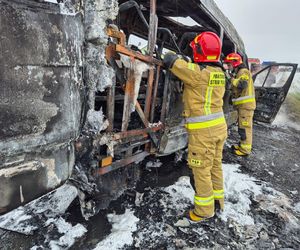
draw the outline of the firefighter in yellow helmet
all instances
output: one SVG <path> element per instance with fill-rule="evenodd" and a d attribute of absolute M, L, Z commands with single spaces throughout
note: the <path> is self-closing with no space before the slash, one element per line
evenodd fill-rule
<path fill-rule="evenodd" d="M 215 205 L 218 205 L 223 211 L 224 205 L 223 174 L 222 169 L 222 152 L 225 141 L 227 137 L 227 127 L 222 108 L 223 104 L 223 97 L 225 90 L 225 76 L 224 71 L 220 62 L 221 44 L 219 37 L 215 33 L 209 32 L 204 32 L 194 38 L 190 45 L 193 50 L 193 59 L 194 63 L 188 62 L 175 54 L 166 54 L 164 58 L 164 65 L 184 83 L 184 90 L 183 95 L 185 126 L 188 132 L 188 162 L 189 166 L 192 170 L 195 184 L 194 209 L 188 212 L 187 216 L 190 221 L 199 222 L 207 218 L 213 217 L 215 212 Z"/>
<path fill-rule="evenodd" d="M 233 153 L 239 156 L 247 156 L 251 153 L 252 147 L 252 139 L 253 117 L 256 106 L 254 85 L 253 83 L 252 76 L 245 64 L 243 64 L 242 58 L 239 54 L 235 53 L 231 53 L 225 58 L 224 62 L 228 64 L 229 68 L 233 71 L 233 77 L 231 81 L 233 93 L 233 105 L 237 107 L 238 113 L 238 130 L 240 137 L 240 144 L 232 146 Z"/>

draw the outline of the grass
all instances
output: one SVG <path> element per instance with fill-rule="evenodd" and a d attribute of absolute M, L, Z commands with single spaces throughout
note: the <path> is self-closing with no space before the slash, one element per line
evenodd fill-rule
<path fill-rule="evenodd" d="M 295 92 L 293 93 L 289 93 L 284 104 L 285 105 L 288 112 L 288 116 L 294 121 L 296 122 L 300 122 L 300 93 L 295 93 Z"/>

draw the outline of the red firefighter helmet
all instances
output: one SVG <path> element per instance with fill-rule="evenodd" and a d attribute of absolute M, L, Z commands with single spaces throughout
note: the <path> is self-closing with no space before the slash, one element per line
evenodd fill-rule
<path fill-rule="evenodd" d="M 234 68 L 238 67 L 239 65 L 243 63 L 242 58 L 238 53 L 229 53 L 231 54 L 227 55 L 224 61 L 226 63 L 230 63 L 233 67 Z"/>
<path fill-rule="evenodd" d="M 193 50 L 193 54 L 194 62 L 219 62 L 221 53 L 221 43 L 220 39 L 215 33 L 211 32 L 203 32 L 195 37 L 193 41 L 189 44 Z"/>

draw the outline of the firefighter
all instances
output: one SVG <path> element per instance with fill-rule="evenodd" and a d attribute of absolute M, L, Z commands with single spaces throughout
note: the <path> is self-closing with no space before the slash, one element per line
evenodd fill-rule
<path fill-rule="evenodd" d="M 232 88 L 233 92 L 233 97 L 232 101 L 234 106 L 236 106 L 238 113 L 238 132 L 240 136 L 240 141 L 238 145 L 232 145 L 232 151 L 235 155 L 242 156 L 247 156 L 251 153 L 252 147 L 252 135 L 253 119 L 254 111 L 256 107 L 255 94 L 254 86 L 251 73 L 243 62 L 242 58 L 239 54 L 235 53 L 231 53 L 225 58 L 224 62 L 228 64 L 229 69 L 233 72 L 233 76 L 231 79 Z"/>
<path fill-rule="evenodd" d="M 164 65 L 168 69 L 184 83 L 183 101 L 184 107 L 183 115 L 185 120 L 185 124 L 188 134 L 188 165 L 192 170 L 195 187 L 194 208 L 186 213 L 187 218 L 193 222 L 200 222 L 207 218 L 213 217 L 215 212 L 215 205 L 219 207 L 223 210 L 224 206 L 223 174 L 222 169 L 222 152 L 225 141 L 227 137 L 227 127 L 222 108 L 223 104 L 223 97 L 225 90 L 225 76 L 224 71 L 220 62 L 221 44 L 219 37 L 215 33 L 209 32 L 204 32 L 194 38 L 190 45 L 193 51 L 193 64 L 175 54 L 169 53 L 164 56 Z"/>

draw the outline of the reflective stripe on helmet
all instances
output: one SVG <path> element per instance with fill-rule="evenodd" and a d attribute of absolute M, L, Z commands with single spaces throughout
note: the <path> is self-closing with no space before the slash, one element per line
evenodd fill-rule
<path fill-rule="evenodd" d="M 225 59 L 230 60 L 239 60 L 241 58 L 237 57 L 228 57 Z"/>
<path fill-rule="evenodd" d="M 185 124 L 185 127 L 190 130 L 197 129 L 207 128 L 215 126 L 221 124 L 226 124 L 225 117 L 221 117 L 219 118 L 207 121 L 202 122 L 190 123 Z"/>
<path fill-rule="evenodd" d="M 236 105 L 247 103 L 251 102 L 255 102 L 255 96 L 244 96 L 239 98 L 233 99 L 232 100 L 233 104 Z"/>
<path fill-rule="evenodd" d="M 214 195 L 212 195 L 208 197 L 204 197 L 196 196 L 195 194 L 194 199 L 194 203 L 200 206 L 208 206 L 213 204 L 214 202 Z"/>
<path fill-rule="evenodd" d="M 220 190 L 213 190 L 215 200 L 216 199 L 220 199 L 224 198 L 224 190 L 222 189 Z"/>
<path fill-rule="evenodd" d="M 207 59 L 210 60 L 216 60 L 217 58 L 217 56 L 207 56 Z"/>

